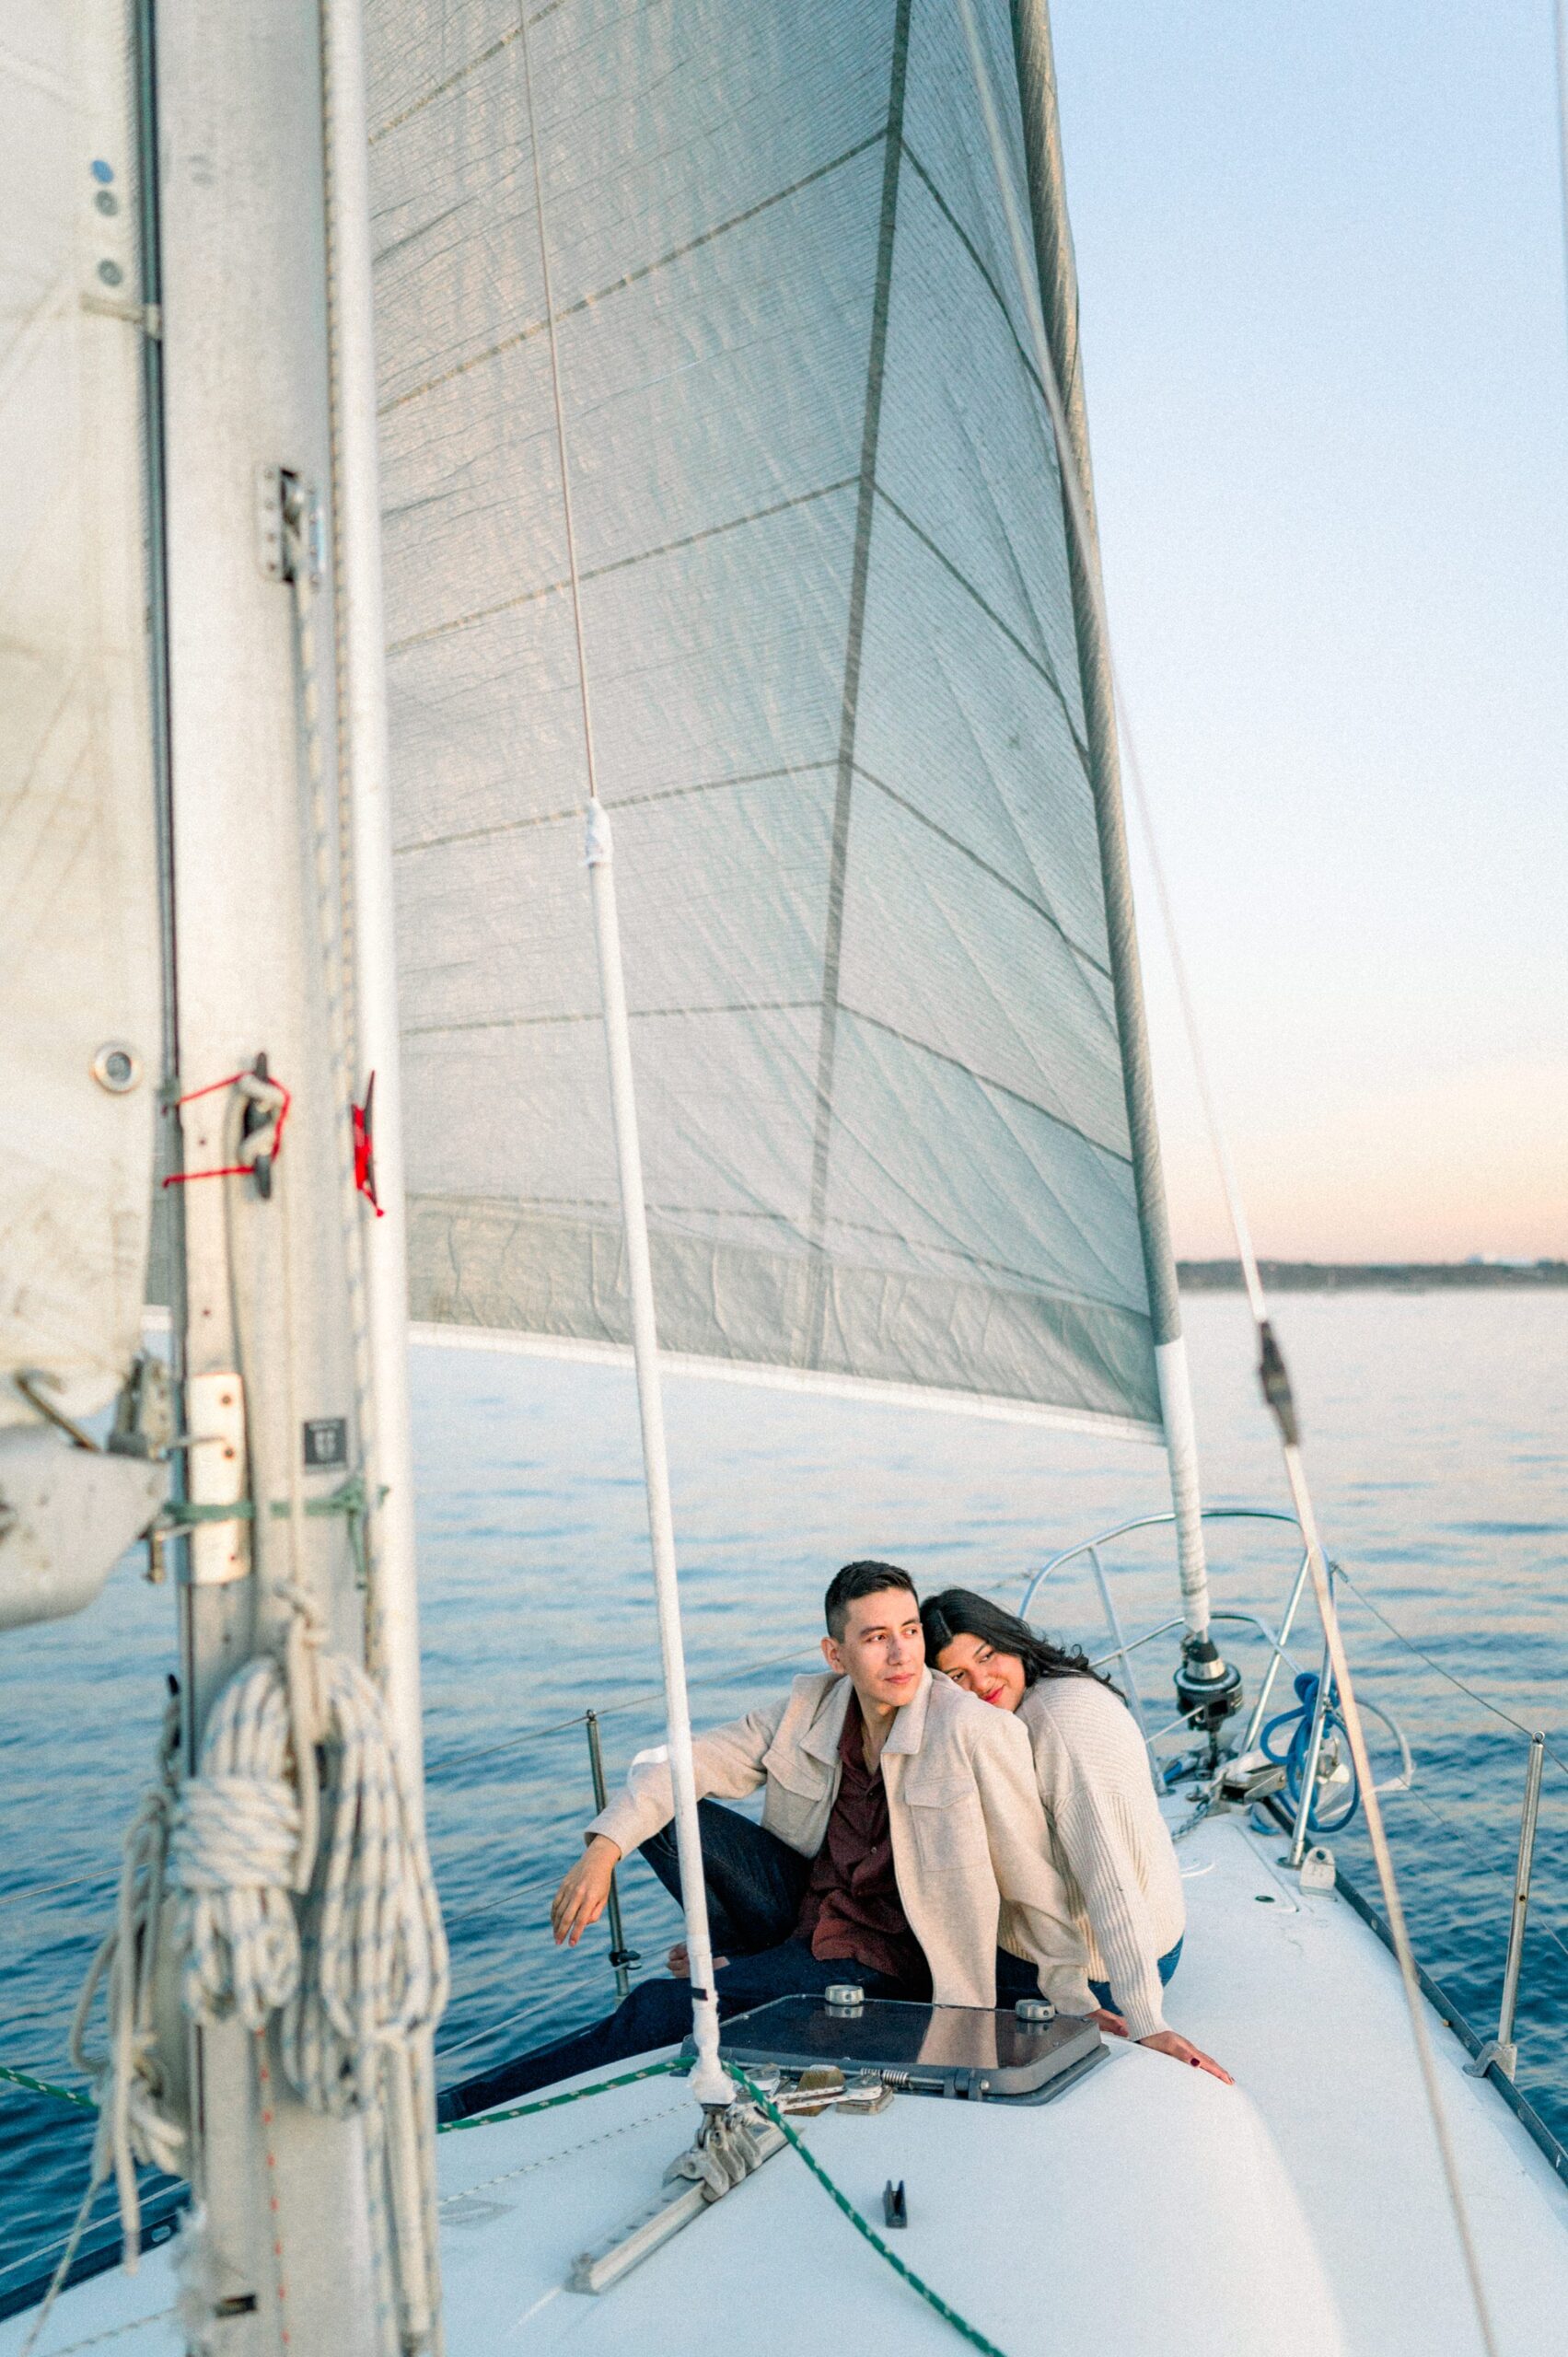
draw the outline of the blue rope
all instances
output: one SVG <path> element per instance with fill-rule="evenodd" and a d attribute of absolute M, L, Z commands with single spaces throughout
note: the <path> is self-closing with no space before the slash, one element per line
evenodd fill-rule
<path fill-rule="evenodd" d="M 1260 1731 L 1260 1745 L 1270 1759 L 1285 1767 L 1285 1797 L 1293 1814 L 1299 1808 L 1320 1683 L 1318 1673 L 1304 1670 L 1295 1678 L 1295 1706 L 1272 1717 Z M 1360 1805 L 1359 1780 L 1352 1759 L 1349 1783 L 1343 1797 L 1320 1815 L 1316 1793 L 1308 1810 L 1306 1827 L 1313 1833 L 1337 1833 L 1349 1825 Z M 1332 1730 L 1343 1728 L 1335 1690 L 1330 1687 L 1323 1730 L 1325 1742 Z M 1286 1729 L 1294 1730 L 1281 1749 Z"/>

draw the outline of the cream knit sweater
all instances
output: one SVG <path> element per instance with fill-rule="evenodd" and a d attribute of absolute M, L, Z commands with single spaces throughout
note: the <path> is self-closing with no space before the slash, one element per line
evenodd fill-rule
<path fill-rule="evenodd" d="M 1070 1676 L 1041 1678 L 1027 1689 L 1016 1714 L 1029 1735 L 1055 1864 L 1065 1884 L 1068 1901 L 1091 1956 L 1090 1979 L 1108 1982 L 1132 2038 L 1144 2038 L 1165 2028 L 1157 1961 L 1184 1934 L 1185 1907 L 1176 1854 L 1154 1791 L 1145 1747 L 1131 1713 L 1113 1693 L 1092 1678 Z"/>

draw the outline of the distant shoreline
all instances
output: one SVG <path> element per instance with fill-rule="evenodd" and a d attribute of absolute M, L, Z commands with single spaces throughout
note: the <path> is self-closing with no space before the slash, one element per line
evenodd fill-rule
<path fill-rule="evenodd" d="M 1568 1285 L 1568 1260 L 1545 1260 L 1524 1263 L 1481 1261 L 1423 1263 L 1317 1263 L 1263 1260 L 1259 1265 L 1264 1283 L 1274 1291 L 1398 1290 L 1404 1291 L 1560 1287 Z M 1191 1293 L 1242 1290 L 1240 1265 L 1237 1260 L 1178 1260 L 1177 1269 L 1180 1290 Z"/>

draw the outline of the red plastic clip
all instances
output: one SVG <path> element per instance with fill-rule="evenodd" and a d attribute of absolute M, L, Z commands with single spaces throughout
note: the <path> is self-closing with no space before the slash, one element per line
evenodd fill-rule
<path fill-rule="evenodd" d="M 374 1156 L 373 1106 L 376 1075 L 373 1071 L 368 1076 L 364 1105 L 353 1107 L 354 1176 L 356 1189 L 368 1201 L 377 1219 L 385 1215 L 377 1192 Z"/>

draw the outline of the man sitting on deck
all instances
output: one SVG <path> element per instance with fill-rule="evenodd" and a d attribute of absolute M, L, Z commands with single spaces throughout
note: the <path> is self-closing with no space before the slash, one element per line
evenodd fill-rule
<path fill-rule="evenodd" d="M 789 1695 L 694 1741 L 697 1793 L 738 1798 L 766 1784 L 762 1826 L 702 1798 L 700 1817 L 714 1947 L 730 1957 L 714 1973 L 721 2014 L 726 2016 L 854 1976 L 868 1995 L 985 2008 L 1039 1991 L 1065 2013 L 1092 2011 L 1083 1947 L 1051 1866 L 1028 1738 L 1020 1723 L 928 1671 L 915 1588 L 903 1570 L 865 1562 L 841 1569 L 825 1594 L 827 1673 L 796 1678 Z M 691 2026 L 690 1987 L 679 1979 L 643 1981 L 609 2019 L 445 2094 L 442 2117 L 466 2117 L 552 2083 L 678 2041 Z M 639 1846 L 665 1885 L 679 1896 L 670 1774 L 662 1752 L 634 1762 L 626 1789 L 587 1830 L 585 1854 L 563 1879 L 552 1908 L 555 1940 L 574 1945 L 605 1910 L 614 1865 Z"/>

